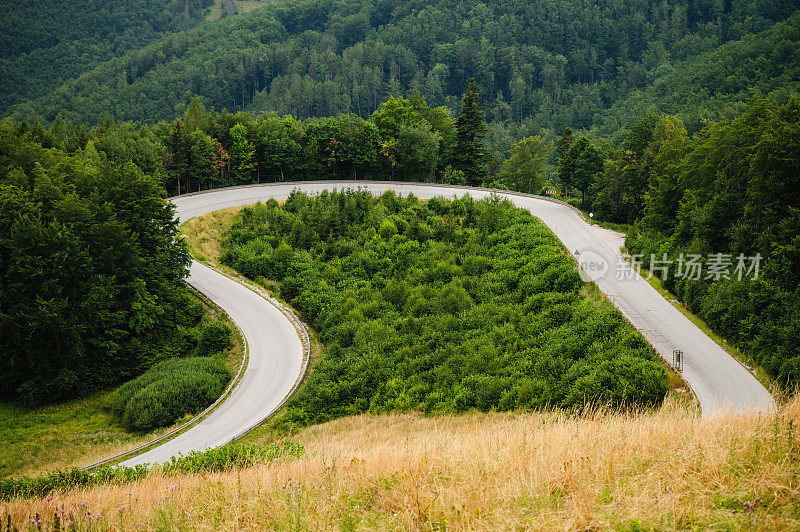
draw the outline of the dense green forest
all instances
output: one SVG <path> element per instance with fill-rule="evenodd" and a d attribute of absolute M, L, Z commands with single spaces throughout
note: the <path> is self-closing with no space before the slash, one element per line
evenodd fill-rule
<path fill-rule="evenodd" d="M 732 120 L 711 124 L 691 140 L 673 118 L 656 116 L 643 118 L 625 144 L 630 149 L 620 155 L 627 169 L 608 171 L 608 176 L 641 183 L 633 188 L 641 192 L 638 221 L 628 236 L 627 247 L 646 258 L 653 254 L 660 258 L 665 254 L 674 262 L 659 273 L 666 287 L 709 324 L 785 384 L 800 384 L 800 194 L 800 98 L 794 97 L 782 105 L 763 99 L 754 100 L 744 114 Z M 705 266 L 712 261 L 712 254 L 721 254 L 714 262 L 730 266 L 725 275 L 680 276 L 681 259 L 697 255 Z M 742 279 L 736 271 L 739 255 L 763 257 L 757 279 L 751 274 Z"/>
<path fill-rule="evenodd" d="M 676 116 L 682 121 L 689 132 L 694 133 L 703 128 L 708 120 L 730 119 L 742 113 L 755 92 L 779 100 L 800 90 L 800 14 L 796 13 L 784 23 L 779 23 L 761 33 L 744 35 L 741 39 L 726 43 L 713 50 L 688 60 L 680 66 L 662 69 L 662 75 L 652 77 L 652 82 L 614 103 L 604 115 L 602 125 L 593 133 L 604 136 L 621 136 L 640 115 L 648 111 Z"/>
<path fill-rule="evenodd" d="M 263 276 L 278 283 L 281 293 L 316 327 L 326 351 L 283 418 L 286 423 L 313 423 L 358 412 L 420 409 L 428 412 L 581 406 L 586 402 L 620 405 L 658 405 L 667 391 L 667 376 L 654 351 L 610 303 L 584 288 L 572 260 L 549 229 L 527 212 L 497 198 L 476 202 L 468 196 L 451 201 L 436 198 L 423 203 L 412 197 L 401 198 L 390 192 L 377 199 L 365 191 L 346 190 L 309 197 L 295 190 L 283 206 L 274 201 L 244 209 L 233 224 L 223 250 L 223 261 L 251 278 Z"/>
<path fill-rule="evenodd" d="M 157 42 L 114 59 L 40 97 L 14 107 L 13 116 L 20 118 L 39 114 L 48 122 L 56 117 L 96 125 L 109 115 L 121 120 L 153 122 L 182 114 L 192 97 L 198 94 L 207 106 L 222 110 L 274 111 L 300 118 L 354 114 L 365 119 L 391 96 L 407 95 L 416 90 L 434 107 L 446 105 L 455 113 L 469 78 L 475 78 L 488 109 L 490 148 L 502 153 L 520 139 L 549 130 L 551 136 L 568 126 L 578 129 L 597 127 L 613 134 L 649 106 L 667 113 L 682 113 L 691 132 L 702 127 L 702 120 L 738 113 L 754 87 L 766 95 L 778 87 L 797 86 L 800 77 L 797 15 L 785 22 L 800 5 L 796 0 L 783 2 L 708 0 L 634 0 L 587 3 L 576 0 L 542 0 L 483 2 L 415 1 L 298 0 L 277 2 L 262 9 L 167 36 Z"/>
<path fill-rule="evenodd" d="M 218 348 L 219 331 L 203 319 L 204 308 L 190 296 L 184 282 L 190 255 L 178 237 L 173 206 L 163 199 L 164 192 L 160 182 L 131 161 L 116 165 L 89 140 L 71 155 L 41 146 L 23 124 L 0 123 L 0 395 L 36 404 L 77 396 L 131 378 L 162 358 L 189 354 L 208 355 Z"/>
<path fill-rule="evenodd" d="M 0 21 L 0 115 L 4 114 L 10 106 L 34 98 L 43 97 L 68 80 L 76 77 L 108 60 L 156 41 L 166 35 L 195 26 L 202 21 L 211 0 L 125 0 L 83 0 L 66 2 L 55 0 L 29 0 L 7 6 Z"/>

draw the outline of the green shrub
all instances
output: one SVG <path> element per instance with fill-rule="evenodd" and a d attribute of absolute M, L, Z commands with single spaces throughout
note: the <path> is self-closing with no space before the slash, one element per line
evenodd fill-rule
<path fill-rule="evenodd" d="M 194 356 L 207 356 L 222 353 L 230 347 L 233 332 L 230 326 L 224 322 L 216 321 L 208 322 L 202 324 L 196 350 Z"/>
<path fill-rule="evenodd" d="M 251 207 L 235 220 L 223 249 L 226 262 L 241 271 L 249 265 L 245 258 L 266 255 L 265 244 L 286 248 L 286 227 L 293 228 L 284 254 L 298 259 L 279 270 L 252 269 L 268 276 L 316 328 L 326 352 L 277 424 L 288 428 L 366 411 L 394 411 L 457 412 L 475 408 L 483 411 L 566 406 L 596 402 L 618 406 L 658 404 L 666 392 L 667 377 L 654 352 L 609 302 L 584 301 L 581 295 L 583 284 L 573 262 L 553 234 L 529 213 L 497 198 L 476 202 L 467 197 L 452 202 L 441 198 L 424 202 L 388 194 L 377 200 L 365 191 L 343 191 L 307 197 L 295 191 L 284 207 L 276 203 Z"/>
<path fill-rule="evenodd" d="M 159 466 L 138 465 L 134 467 L 114 466 L 105 467 L 91 471 L 77 469 L 53 471 L 37 477 L 20 476 L 0 479 L 0 501 L 9 501 L 16 498 L 45 497 L 53 492 L 109 484 L 122 484 L 136 481 L 146 477 L 152 469 L 168 475 L 225 471 L 235 468 L 250 467 L 258 463 L 268 462 L 280 459 L 289 460 L 305 456 L 304 446 L 288 441 L 267 445 L 232 444 L 199 452 L 195 451 L 186 456 L 173 457 L 170 462 Z"/>
<path fill-rule="evenodd" d="M 142 431 L 170 425 L 186 414 L 196 413 L 214 402 L 222 393 L 231 377 L 230 373 L 223 361 L 212 357 L 192 357 L 167 360 L 155 365 L 144 374 L 120 387 L 112 402 L 112 410 L 127 430 Z"/>
<path fill-rule="evenodd" d="M 165 474 L 180 473 L 184 474 L 208 472 L 225 471 L 235 468 L 250 467 L 255 464 L 273 461 L 282 458 L 295 459 L 305 455 L 305 450 L 303 446 L 289 441 L 285 441 L 277 444 L 266 445 L 240 444 L 236 443 L 200 452 L 192 451 L 187 456 L 173 457 L 170 462 L 160 467 Z"/>

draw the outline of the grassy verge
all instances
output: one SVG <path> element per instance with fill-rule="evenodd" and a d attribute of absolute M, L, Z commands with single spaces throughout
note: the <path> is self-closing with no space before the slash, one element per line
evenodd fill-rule
<path fill-rule="evenodd" d="M 259 446 L 237 444 L 198 452 L 194 450 L 185 456 L 174 457 L 167 463 L 152 465 L 146 464 L 133 467 L 105 467 L 90 471 L 74 469 L 66 471 L 60 470 L 44 475 L 34 477 L 22 476 L 5 479 L 0 479 L 0 501 L 6 502 L 17 499 L 52 497 L 58 492 L 88 488 L 111 484 L 128 484 L 154 473 L 171 474 L 194 474 L 213 471 L 225 471 L 237 468 L 250 467 L 258 463 L 283 458 L 295 458 L 305 455 L 304 447 L 292 442 L 284 441 L 278 444 Z M 8 531 L 15 528 L 5 523 Z M 57 526 L 52 526 L 56 530 L 62 530 Z"/>
<path fill-rule="evenodd" d="M 618 232 L 627 234 L 630 230 L 631 226 L 627 224 L 622 224 L 610 222 L 598 221 L 594 220 L 592 223 L 601 227 L 607 229 Z"/>
<path fill-rule="evenodd" d="M 4 506 L 12 523 L 24 526 L 37 516 L 48 523 L 60 508 L 80 510 L 75 525 L 82 528 L 160 530 L 278 529 L 283 530 L 435 530 L 560 530 L 569 529 L 660 530 L 665 529 L 788 530 L 800 528 L 800 429 L 800 399 L 795 399 L 773 415 L 700 419 L 694 411 L 669 400 L 659 409 L 634 415 L 600 411 L 577 415 L 561 412 L 525 413 L 469 413 L 464 415 L 423 417 L 415 414 L 361 415 L 306 428 L 292 439 L 306 450 L 304 456 L 225 471 L 181 475 L 157 472 L 132 483 L 57 493 L 52 499 L 16 500 Z"/>
<path fill-rule="evenodd" d="M 58 404 L 35 408 L 29 408 L 13 402 L 0 402 L 0 439 L 3 443 L 0 455 L 0 477 L 21 474 L 32 474 L 52 469 L 63 469 L 85 465 L 134 447 L 168 430 L 164 429 L 148 434 L 129 434 L 118 425 L 111 413 L 110 404 L 114 390 L 105 390 L 86 397 Z"/>
<path fill-rule="evenodd" d="M 32 408 L 11 401 L 0 401 L 0 441 L 2 445 L 0 456 L 0 478 L 15 475 L 30 475 L 56 469 L 66 469 L 85 466 L 137 447 L 170 431 L 189 420 L 193 416 L 187 415 L 171 426 L 146 433 L 128 433 L 120 426 L 112 414 L 110 405 L 115 389 L 95 393 L 87 397 L 53 405 Z M 232 339 L 232 348 L 227 351 L 226 362 L 234 375 L 245 352 L 239 334 L 233 334 Z M 216 320 L 222 320 L 235 328 L 226 315 L 199 297 L 211 317 Z"/>
<path fill-rule="evenodd" d="M 218 268 L 222 244 L 225 233 L 232 223 L 235 217 L 245 206 L 237 206 L 216 211 L 191 219 L 180 226 L 180 230 L 186 239 L 193 257 L 197 260 L 203 262 L 209 262 Z"/>

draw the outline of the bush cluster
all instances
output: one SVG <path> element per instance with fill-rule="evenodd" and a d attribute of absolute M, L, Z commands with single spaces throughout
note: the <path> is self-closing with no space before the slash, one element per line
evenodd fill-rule
<path fill-rule="evenodd" d="M 193 451 L 187 456 L 173 457 L 169 463 L 153 467 L 142 465 L 131 467 L 118 466 L 114 467 L 104 467 L 94 471 L 88 471 L 77 469 L 55 471 L 36 477 L 21 476 L 0 479 L 0 501 L 9 501 L 16 498 L 44 497 L 55 491 L 109 484 L 123 484 L 144 478 L 152 470 L 169 475 L 227 471 L 236 468 L 250 467 L 258 463 L 270 462 L 279 459 L 290 460 L 305 456 L 305 448 L 301 445 L 287 440 L 279 443 L 266 445 L 232 444 L 200 452 Z"/>
<path fill-rule="evenodd" d="M 304 387 L 294 398 L 284 419 L 293 423 L 313 423 L 348 414 L 416 409 L 428 412 L 581 406 L 588 402 L 618 405 L 651 405 L 660 403 L 667 390 L 666 373 L 641 335 L 605 299 L 585 297 L 574 263 L 552 233 L 529 213 L 496 198 L 478 203 L 467 196 L 451 201 L 437 198 L 424 202 L 387 193 L 377 200 L 364 191 L 327 192 L 312 198 L 295 191 L 283 206 L 273 201 L 243 210 L 224 244 L 223 261 L 251 277 L 263 275 L 279 283 L 281 292 L 315 326 L 327 350 Z"/>
<path fill-rule="evenodd" d="M 144 431 L 170 425 L 186 414 L 197 413 L 214 402 L 222 393 L 231 377 L 230 372 L 222 359 L 214 357 L 191 357 L 170 359 L 158 363 L 142 375 L 120 387 L 117 391 L 112 403 L 112 410 L 126 430 L 135 431 Z"/>

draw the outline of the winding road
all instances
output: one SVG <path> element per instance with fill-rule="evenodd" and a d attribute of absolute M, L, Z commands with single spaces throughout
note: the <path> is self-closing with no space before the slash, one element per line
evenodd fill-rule
<path fill-rule="evenodd" d="M 574 208 L 545 198 L 512 193 L 499 193 L 518 206 L 527 209 L 553 231 L 613 303 L 667 361 L 671 362 L 673 349 L 684 352 L 683 376 L 697 397 L 704 417 L 731 414 L 774 411 L 774 399 L 752 374 L 715 343 L 635 272 L 621 257 Z M 123 463 L 129 465 L 167 461 L 173 455 L 222 445 L 260 423 L 275 410 L 292 390 L 303 368 L 303 348 L 296 330 L 287 317 L 265 299 L 237 282 L 195 262 L 192 266 L 188 282 L 225 310 L 241 328 L 249 345 L 249 363 L 241 380 L 228 399 L 198 424 L 171 440 Z M 327 181 L 270 184 L 236 187 L 185 195 L 172 199 L 181 222 L 220 209 L 274 199 L 286 199 L 294 188 L 313 195 L 324 190 L 362 187 L 377 195 L 391 189 L 402 196 L 411 193 L 421 198 L 462 196 L 467 193 L 477 200 L 490 196 L 491 190 L 415 183 L 347 181 Z"/>

